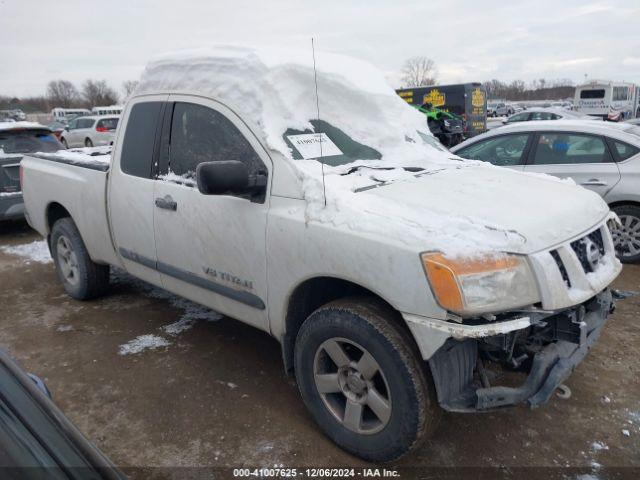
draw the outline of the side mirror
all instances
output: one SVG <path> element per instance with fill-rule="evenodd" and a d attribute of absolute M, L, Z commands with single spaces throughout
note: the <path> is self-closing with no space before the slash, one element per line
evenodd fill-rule
<path fill-rule="evenodd" d="M 196 169 L 196 176 L 198 188 L 201 193 L 207 195 L 222 195 L 227 194 L 248 195 L 252 201 L 261 201 L 266 190 L 267 178 L 266 174 L 259 173 L 255 175 L 250 175 L 246 166 L 243 162 L 231 160 L 229 161 L 205 162 L 198 165 Z"/>

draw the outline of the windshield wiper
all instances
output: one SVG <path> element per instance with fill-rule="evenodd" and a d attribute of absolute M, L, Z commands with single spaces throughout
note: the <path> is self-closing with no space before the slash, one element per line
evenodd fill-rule
<path fill-rule="evenodd" d="M 393 170 L 397 168 L 401 168 L 406 171 L 414 173 L 424 171 L 425 169 L 421 167 L 407 166 L 409 167 L 376 167 L 364 165 L 355 166 L 350 168 L 347 172 L 340 175 L 344 176 L 349 175 L 361 169 L 361 168 L 365 168 L 375 170 Z"/>

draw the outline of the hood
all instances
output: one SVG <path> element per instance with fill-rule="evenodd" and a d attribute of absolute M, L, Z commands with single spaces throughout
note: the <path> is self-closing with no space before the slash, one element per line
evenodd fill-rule
<path fill-rule="evenodd" d="M 432 243 L 436 249 L 458 253 L 474 250 L 500 250 L 515 253 L 527 254 L 548 248 L 584 232 L 602 220 L 610 209 L 597 194 L 575 185 L 572 180 L 561 180 L 547 175 L 522 173 L 488 165 L 472 165 L 456 168 L 447 168 L 410 178 L 358 189 L 355 194 L 363 197 L 361 203 L 376 214 L 388 217 L 390 225 L 398 215 L 405 222 L 429 232 L 425 237 L 426 246 Z"/>

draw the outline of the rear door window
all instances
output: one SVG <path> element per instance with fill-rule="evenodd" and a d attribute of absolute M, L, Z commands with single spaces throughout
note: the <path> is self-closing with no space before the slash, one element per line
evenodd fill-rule
<path fill-rule="evenodd" d="M 508 135 L 503 135 L 478 142 L 455 153 L 464 158 L 485 161 L 500 166 L 511 166 L 520 165 L 522 161 L 529 137 L 529 134 L 512 134 Z"/>
<path fill-rule="evenodd" d="M 138 103 L 133 106 L 127 122 L 122 148 L 120 166 L 122 171 L 130 175 L 146 178 L 151 178 L 156 136 L 157 125 L 162 110 L 163 102 L 148 102 Z"/>
<path fill-rule="evenodd" d="M 611 161 L 604 140 L 600 137 L 583 134 L 574 134 L 558 132 L 559 133 L 543 133 L 539 135 L 532 163 L 536 165 L 571 164 L 601 163 Z"/>
<path fill-rule="evenodd" d="M 617 161 L 622 161 L 626 160 L 639 153 L 640 149 L 627 143 L 621 141 L 609 139 L 610 146 L 612 143 L 615 157 Z"/>

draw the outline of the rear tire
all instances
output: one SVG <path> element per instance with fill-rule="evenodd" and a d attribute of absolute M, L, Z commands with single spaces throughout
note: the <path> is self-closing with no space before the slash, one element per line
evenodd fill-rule
<path fill-rule="evenodd" d="M 67 142 L 65 138 L 62 138 L 62 141 L 61 141 L 65 149 L 68 149 L 69 147 Z"/>
<path fill-rule="evenodd" d="M 635 205 L 621 205 L 612 209 L 620 218 L 622 226 L 612 232 L 613 239 L 616 249 L 616 254 L 623 263 L 636 263 L 640 262 L 640 207 Z"/>
<path fill-rule="evenodd" d="M 385 462 L 394 460 L 414 449 L 437 428 L 441 412 L 436 400 L 433 382 L 418 353 L 412 348 L 411 339 L 394 324 L 393 313 L 373 300 L 365 298 L 349 298 L 332 302 L 320 308 L 310 315 L 300 328 L 295 345 L 295 370 L 298 386 L 305 404 L 320 427 L 328 437 L 345 450 L 368 461 Z"/>
<path fill-rule="evenodd" d="M 93 147 L 93 144 L 91 139 L 90 138 L 86 138 L 84 144 L 85 142 L 85 147 L 89 148 Z"/>
<path fill-rule="evenodd" d="M 52 229 L 50 239 L 50 249 L 56 268 L 58 276 L 66 292 L 73 298 L 79 300 L 86 300 L 98 297 L 106 292 L 109 282 L 109 266 L 97 264 L 91 260 L 77 227 L 71 218 L 67 217 L 56 221 Z"/>

